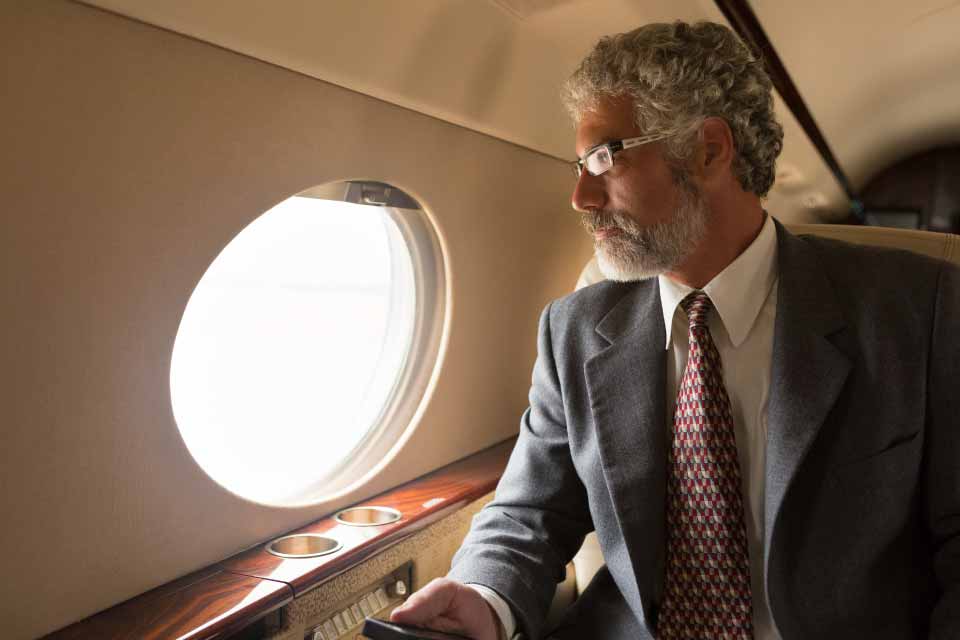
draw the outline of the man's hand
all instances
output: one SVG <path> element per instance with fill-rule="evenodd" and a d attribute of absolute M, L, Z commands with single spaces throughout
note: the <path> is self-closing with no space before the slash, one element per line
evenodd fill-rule
<path fill-rule="evenodd" d="M 499 640 L 501 625 L 494 611 L 477 591 L 458 582 L 445 578 L 439 578 L 432 581 L 423 588 L 412 595 L 404 604 L 393 611 L 389 619 L 393 622 L 464 635 L 474 640 Z"/>

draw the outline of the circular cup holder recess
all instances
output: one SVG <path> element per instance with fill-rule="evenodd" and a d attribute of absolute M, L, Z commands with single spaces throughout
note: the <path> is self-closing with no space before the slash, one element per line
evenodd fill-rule
<path fill-rule="evenodd" d="M 266 551 L 274 555 L 285 558 L 308 558 L 330 554 L 340 549 L 342 545 L 339 541 L 329 537 L 317 534 L 293 534 L 276 539 L 266 545 Z"/>
<path fill-rule="evenodd" d="M 400 512 L 392 508 L 376 506 L 362 506 L 345 509 L 339 512 L 335 516 L 335 520 L 339 523 L 350 526 L 376 526 L 388 524 L 395 522 L 401 519 Z"/>

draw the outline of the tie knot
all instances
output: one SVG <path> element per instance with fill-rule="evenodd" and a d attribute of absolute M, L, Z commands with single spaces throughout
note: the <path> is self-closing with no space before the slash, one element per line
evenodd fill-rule
<path fill-rule="evenodd" d="M 688 317 L 690 327 L 701 326 L 706 326 L 707 322 L 707 316 L 713 307 L 713 303 L 705 292 L 698 290 L 692 292 L 681 301 L 681 305 Z"/>

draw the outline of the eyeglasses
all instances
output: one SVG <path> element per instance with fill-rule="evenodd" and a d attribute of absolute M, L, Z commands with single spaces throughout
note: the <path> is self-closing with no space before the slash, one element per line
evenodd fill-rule
<path fill-rule="evenodd" d="M 607 142 L 593 147 L 586 152 L 582 158 L 571 163 L 575 175 L 579 178 L 585 169 L 591 176 L 599 176 L 614 166 L 614 154 L 623 150 L 667 138 L 669 134 L 654 134 L 650 135 Z"/>

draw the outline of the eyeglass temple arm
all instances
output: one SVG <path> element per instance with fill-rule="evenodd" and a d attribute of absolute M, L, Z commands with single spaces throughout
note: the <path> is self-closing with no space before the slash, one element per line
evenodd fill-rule
<path fill-rule="evenodd" d="M 621 146 L 622 149 L 627 149 L 659 140 L 664 138 L 667 136 L 659 135 L 647 135 L 649 136 L 644 136 L 626 139 L 621 141 L 622 145 Z"/>

